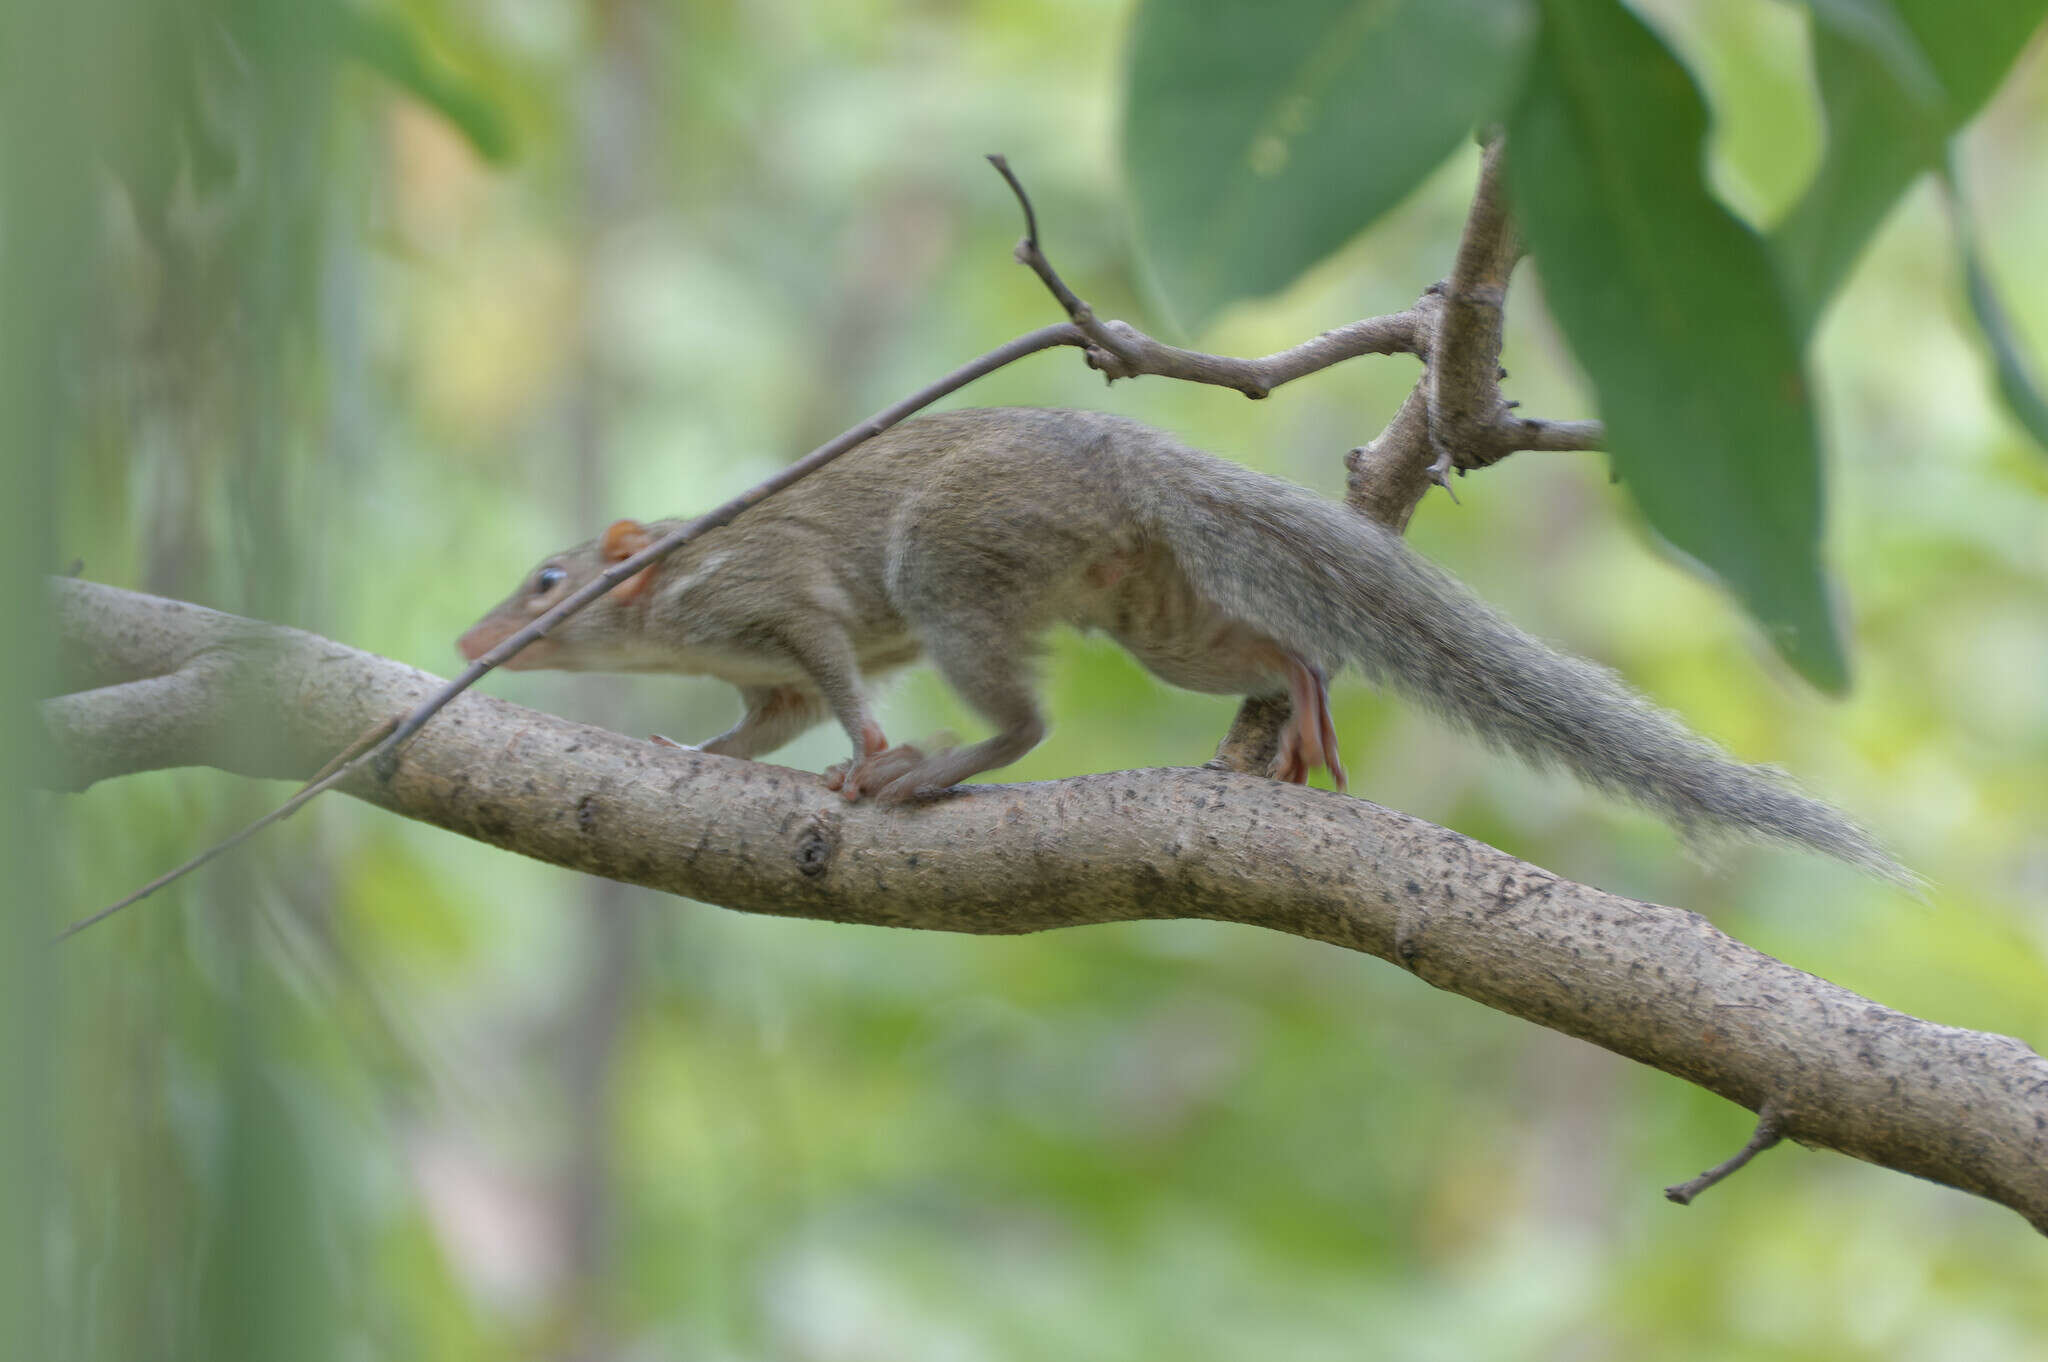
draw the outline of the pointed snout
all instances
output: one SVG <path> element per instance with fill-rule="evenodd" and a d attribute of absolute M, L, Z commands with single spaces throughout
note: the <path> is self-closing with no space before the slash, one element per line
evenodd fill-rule
<path fill-rule="evenodd" d="M 492 619 L 484 619 L 464 633 L 458 640 L 456 646 L 465 660 L 472 663 L 516 632 L 519 625 L 508 625 Z M 505 670 L 543 669 L 549 665 L 548 659 L 555 647 L 551 640 L 543 638 L 530 643 L 512 658 L 499 665 Z"/>

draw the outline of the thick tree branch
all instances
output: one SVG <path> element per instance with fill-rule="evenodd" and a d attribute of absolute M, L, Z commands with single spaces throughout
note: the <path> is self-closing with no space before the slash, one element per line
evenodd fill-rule
<path fill-rule="evenodd" d="M 670 532 L 598 575 L 472 662 L 466 670 L 384 727 L 380 738 L 344 759 L 349 767 L 370 766 L 387 781 L 403 748 L 446 704 L 574 613 L 689 542 L 953 391 L 1028 354 L 1074 344 L 1111 380 L 1148 373 L 1235 388 L 1253 398 L 1265 397 L 1273 387 L 1362 354 L 1409 352 L 1422 356 L 1430 370 L 1385 437 L 1351 453 L 1352 504 L 1402 529 L 1428 481 L 1444 482 L 1451 462 L 1475 467 L 1513 452 L 1501 440 L 1524 437 L 1556 449 L 1577 438 L 1597 444 L 1599 423 L 1465 422 L 1457 437 L 1473 449 L 1494 445 L 1491 455 L 1469 459 L 1444 452 L 1434 398 L 1426 407 L 1416 405 L 1443 364 L 1492 368 L 1498 353 L 1498 301 L 1493 304 L 1491 343 L 1448 348 L 1436 340 L 1439 285 L 1407 312 L 1360 320 L 1273 355 L 1247 361 L 1163 345 L 1123 322 L 1103 322 L 1059 277 L 1039 246 L 1036 216 L 1026 192 L 1002 155 L 988 157 L 1014 191 L 1026 217 L 1027 233 L 1014 253 L 1036 272 L 1070 316 L 1069 323 L 1039 328 L 971 361 L 836 437 L 764 482 Z M 1502 297 L 1515 250 L 1499 186 L 1498 145 L 1491 149 L 1448 295 L 1453 301 Z M 1276 746 L 1285 714 L 1271 705 L 1243 707 L 1212 764 L 1232 767 L 1248 758 L 1264 764 Z M 167 885 L 355 772 L 341 769 L 303 789 L 289 804 L 69 930 L 86 926 Z M 1436 451 L 1424 466 L 1426 482 L 1414 482 L 1414 466 L 1423 448 Z"/>
<path fill-rule="evenodd" d="M 1942 1026 L 1898 1013 L 1741 945 L 1695 914 L 1621 898 L 1572 883 L 1457 834 L 1360 800 L 1240 775 L 1186 770 L 1125 772 L 1031 785 L 985 786 L 908 809 L 843 804 L 807 773 L 655 746 L 466 693 L 408 749 L 387 784 L 359 770 L 341 788 L 392 811 L 555 864 L 746 911 L 935 930 L 1009 934 L 1108 921 L 1188 917 L 1259 925 L 1383 957 L 1433 984 L 1664 1070 L 1770 1116 L 1776 1134 L 1958 1187 L 2006 1204 L 2048 1234 L 2048 1062 L 2015 1039 Z M 368 727 L 434 690 L 437 678 L 323 639 L 86 582 L 58 581 L 51 586 L 68 682 L 83 691 L 45 704 L 53 751 L 74 785 L 172 760 L 203 760 L 253 776 L 304 777 Z M 231 684 L 183 686 L 190 669 L 226 666 Z M 230 717 L 247 740 L 207 753 Z"/>

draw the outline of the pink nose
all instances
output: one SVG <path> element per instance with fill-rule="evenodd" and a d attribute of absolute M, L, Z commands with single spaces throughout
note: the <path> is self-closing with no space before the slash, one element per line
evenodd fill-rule
<path fill-rule="evenodd" d="M 458 649 L 467 661 L 474 662 L 511 636 L 524 621 L 505 623 L 487 619 L 472 627 L 457 642 Z M 550 668 L 555 648 L 554 639 L 543 638 L 529 644 L 513 657 L 500 665 L 507 670 L 529 670 Z"/>

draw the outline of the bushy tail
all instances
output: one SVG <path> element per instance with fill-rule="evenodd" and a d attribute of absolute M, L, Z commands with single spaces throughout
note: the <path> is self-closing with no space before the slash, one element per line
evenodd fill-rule
<path fill-rule="evenodd" d="M 1596 664 L 1559 653 L 1511 625 L 1444 572 L 1409 551 L 1397 535 L 1311 492 L 1222 461 L 1176 449 L 1172 458 L 1137 457 L 1127 468 L 1127 493 L 1152 532 L 1171 545 L 1199 589 L 1231 614 L 1256 623 L 1282 645 L 1333 670 L 1342 665 L 1539 766 L 1562 765 L 1588 784 L 1656 810 L 1690 837 L 1734 836 L 1778 840 L 1814 849 L 1911 888 L 1920 882 L 1836 810 L 1797 791 L 1771 769 L 1741 765 Z"/>

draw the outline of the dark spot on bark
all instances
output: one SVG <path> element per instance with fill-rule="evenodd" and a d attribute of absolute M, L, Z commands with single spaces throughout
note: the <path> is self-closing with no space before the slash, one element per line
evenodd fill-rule
<path fill-rule="evenodd" d="M 583 745 L 579 742 L 571 744 L 564 749 L 564 755 L 573 754 L 581 750 Z"/>
<path fill-rule="evenodd" d="M 474 816 L 476 829 L 484 840 L 501 844 L 508 839 L 512 830 L 512 824 L 500 806 L 492 803 L 483 803 L 476 806 Z"/>
<path fill-rule="evenodd" d="M 596 821 L 596 801 L 594 795 L 586 794 L 577 801 L 576 812 L 579 831 L 587 836 L 593 832 Z"/>
<path fill-rule="evenodd" d="M 800 874 L 814 879 L 825 874 L 836 854 L 840 843 L 838 818 L 824 814 L 814 814 L 797 840 L 793 856 Z"/>
<path fill-rule="evenodd" d="M 1406 892 L 1412 896 L 1422 894 L 1422 887 L 1416 882 L 1411 879 L 1404 883 L 1404 888 Z"/>

